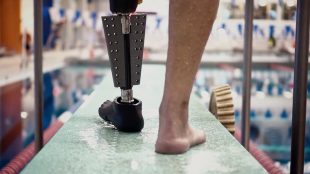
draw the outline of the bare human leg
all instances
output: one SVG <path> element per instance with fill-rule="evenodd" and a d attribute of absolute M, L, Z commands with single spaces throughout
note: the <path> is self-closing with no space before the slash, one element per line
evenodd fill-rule
<path fill-rule="evenodd" d="M 205 142 L 206 138 L 204 132 L 191 128 L 188 122 L 188 106 L 193 83 L 200 63 L 202 54 L 210 33 L 217 11 L 219 0 L 170 0 L 169 13 L 169 38 L 168 55 L 166 67 L 166 72 L 164 92 L 163 98 L 159 110 L 159 128 L 157 141 L 155 147 L 155 151 L 158 153 L 173 154 L 184 153 L 191 147 Z"/>

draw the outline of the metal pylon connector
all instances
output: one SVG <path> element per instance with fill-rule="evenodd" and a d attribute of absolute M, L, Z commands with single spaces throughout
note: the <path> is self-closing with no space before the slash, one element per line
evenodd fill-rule
<path fill-rule="evenodd" d="M 127 103 L 131 103 L 134 102 L 133 93 L 132 89 L 125 90 L 121 89 L 121 102 Z"/>
<path fill-rule="evenodd" d="M 121 14 L 121 19 L 122 29 L 122 33 L 125 34 L 129 34 L 130 32 L 130 24 L 131 26 L 130 19 L 130 15 L 128 14 Z"/>

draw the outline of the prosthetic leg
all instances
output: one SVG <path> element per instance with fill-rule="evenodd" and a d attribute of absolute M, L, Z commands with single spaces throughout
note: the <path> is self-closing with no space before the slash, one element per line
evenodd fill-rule
<path fill-rule="evenodd" d="M 138 99 L 134 98 L 132 89 L 133 85 L 139 85 L 140 81 L 145 31 L 146 15 L 144 14 L 133 14 L 137 7 L 139 0 L 110 0 L 110 9 L 114 15 L 102 17 L 103 24 L 107 45 L 112 74 L 115 87 L 119 87 L 121 90 L 121 96 L 114 99 L 114 101 L 105 101 L 99 109 L 99 116 L 109 123 L 115 126 L 118 130 L 126 132 L 140 132 L 144 125 L 144 122 L 142 114 L 142 102 Z"/>

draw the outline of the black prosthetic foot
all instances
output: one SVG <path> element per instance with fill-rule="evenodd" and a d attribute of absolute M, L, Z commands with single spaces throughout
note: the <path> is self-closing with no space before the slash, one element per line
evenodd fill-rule
<path fill-rule="evenodd" d="M 142 103 L 139 99 L 134 99 L 134 102 L 130 103 L 125 103 L 121 102 L 121 97 L 118 97 L 112 102 L 108 100 L 102 104 L 100 108 L 99 109 L 99 116 L 107 122 L 113 125 L 119 130 L 125 132 L 137 132 L 141 131 L 144 125 L 144 122 L 142 114 Z"/>

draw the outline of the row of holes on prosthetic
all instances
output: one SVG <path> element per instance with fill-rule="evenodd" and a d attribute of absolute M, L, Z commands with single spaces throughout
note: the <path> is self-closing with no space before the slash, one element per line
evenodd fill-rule
<path fill-rule="evenodd" d="M 115 77 L 117 81 L 119 76 L 118 71 L 118 66 L 116 66 L 114 67 L 115 71 Z M 138 70 L 135 72 L 138 77 L 140 74 L 140 70 L 139 72 L 141 65 L 137 64 L 136 65 L 136 66 Z M 118 81 L 115 83 L 118 85 L 121 83 Z M 135 83 L 139 83 L 139 79 L 135 80 L 137 82 Z M 116 60 L 118 59 L 114 59 L 114 61 Z"/>
<path fill-rule="evenodd" d="M 141 42 L 139 43 L 143 43 L 143 39 L 135 39 L 134 42 L 136 43 Z M 110 40 L 109 45 L 112 45 L 114 42 L 114 44 L 118 44 L 118 42 L 117 41 L 111 42 Z M 142 47 L 135 47 L 135 49 L 136 51 L 141 50 L 142 50 Z M 111 49 L 110 51 L 111 53 L 115 52 L 119 52 L 118 51 L 116 48 L 115 50 Z M 107 34 L 109 38 L 111 35 L 110 33 Z M 113 33 L 113 36 L 116 36 L 116 33 Z"/>
<path fill-rule="evenodd" d="M 136 43 L 140 41 L 142 44 L 143 40 L 144 39 L 135 39 L 135 41 Z M 109 25 L 108 23 L 106 26 L 106 28 L 109 28 L 111 25 L 111 27 L 115 27 L 115 25 L 113 24 Z M 135 49 L 136 51 L 141 50 L 143 49 L 140 47 L 136 47 Z M 117 49 L 113 50 L 112 48 L 111 53 L 115 52 L 119 52 L 118 51 Z M 142 34 L 144 34 L 144 26 L 142 31 L 140 31 L 141 35 Z M 139 23 L 143 26 L 146 24 L 143 22 Z M 135 22 L 135 25 L 137 26 L 140 24 L 137 22 Z M 109 32 L 107 35 L 108 37 L 112 35 Z M 135 34 L 139 34 L 139 32 L 139 31 L 135 31 Z M 139 16 L 135 16 L 136 19 L 139 19 Z M 109 20 L 113 21 L 114 19 L 113 17 Z M 118 35 L 114 32 L 113 35 L 114 36 Z M 115 40 L 114 44 L 118 44 L 117 40 L 116 42 Z M 142 16 L 140 17 L 144 18 L 147 16 Z M 108 18 L 104 18 L 104 21 L 108 20 L 106 19 Z M 112 45 L 112 42 L 109 42 L 110 45 Z"/>
<path fill-rule="evenodd" d="M 111 53 L 117 53 L 118 51 L 117 49 L 113 50 L 114 49 L 110 49 Z M 106 26 L 106 28 L 109 28 L 111 25 L 111 27 L 115 27 L 115 25 L 113 24 L 109 25 L 108 23 Z M 135 49 L 136 51 L 141 50 L 143 49 L 140 47 L 136 47 Z M 139 39 L 135 39 L 136 44 L 138 41 L 143 42 L 143 39 L 137 40 Z M 116 79 L 117 79 L 119 75 L 118 74 L 116 71 L 115 75 Z M 136 64 L 136 67 L 138 68 L 141 66 L 138 64 Z M 140 72 L 138 71 L 135 72 L 137 73 L 135 74 L 140 75 Z M 118 67 L 116 66 L 114 67 L 117 72 L 118 68 Z M 135 24 L 137 27 L 139 24 L 137 21 Z M 141 58 L 138 56 L 135 57 L 139 60 Z M 137 31 L 135 31 L 135 34 L 139 34 L 139 32 Z M 114 44 L 118 44 L 118 42 L 116 41 L 114 41 Z M 140 24 L 143 25 L 144 25 L 144 22 L 141 22 Z M 145 33 L 143 32 L 145 31 L 140 31 L 141 34 Z M 110 32 L 109 34 L 108 32 L 108 37 L 111 36 Z M 110 40 L 109 45 L 112 45 L 112 43 Z M 117 61 L 117 58 L 112 59 L 115 61 Z M 115 19 L 113 18 L 109 19 L 112 21 Z M 116 36 L 116 33 L 113 33 L 113 36 Z M 136 19 L 139 19 L 138 15 L 137 17 L 136 15 Z M 108 20 L 106 19 L 108 18 L 104 18 L 104 21 Z M 139 81 L 140 80 L 136 80 L 137 84 Z M 117 81 L 116 83 L 119 84 L 121 84 Z M 145 16 L 141 16 L 144 18 L 145 18 Z"/>
<path fill-rule="evenodd" d="M 112 48 L 111 53 L 111 54 L 113 58 L 114 56 L 113 61 L 117 62 L 118 61 L 117 56 L 118 51 L 117 49 L 113 50 Z M 141 65 L 139 64 L 134 65 L 136 66 L 138 70 L 135 72 L 138 77 L 140 74 L 140 73 L 139 69 Z M 117 72 L 118 68 L 118 66 L 116 66 L 114 67 L 115 71 L 115 76 L 117 80 L 119 76 Z M 136 59 L 139 60 L 142 58 L 138 55 L 139 56 L 135 56 Z M 140 46 L 138 50 L 137 48 L 134 50 L 138 51 L 143 49 Z M 118 44 L 118 42 L 116 41 L 113 42 L 114 44 Z M 136 83 L 140 83 L 139 82 L 138 78 L 136 81 L 135 79 Z M 119 85 L 121 83 L 117 81 L 116 83 Z M 112 40 L 111 42 L 110 40 L 109 44 L 112 44 Z M 140 41 L 143 42 L 142 38 Z M 137 42 L 137 40 L 134 41 Z"/>
<path fill-rule="evenodd" d="M 135 16 L 135 19 L 139 20 L 137 19 L 141 18 L 145 19 L 146 17 L 147 16 L 142 16 L 138 17 L 140 16 Z M 110 20 L 113 21 L 114 21 L 114 17 L 111 17 Z M 104 21 L 107 21 L 107 18 L 104 18 Z M 144 24 L 143 22 L 142 26 Z M 138 25 L 138 24 L 137 23 L 137 25 Z"/>
<path fill-rule="evenodd" d="M 140 34 L 138 33 L 144 34 L 144 27 L 145 23 L 144 22 L 140 22 L 140 26 L 141 24 L 143 26 L 143 30 L 139 32 L 140 31 L 135 31 L 135 34 Z M 115 26 L 114 24 L 109 25 L 108 23 L 106 26 L 106 28 L 112 27 L 116 27 Z M 139 24 L 138 22 L 134 22 L 136 26 L 139 26 Z M 109 20 L 113 21 L 115 19 L 113 17 Z M 106 35 L 111 36 L 111 34 L 109 33 Z M 136 15 L 136 19 L 139 19 L 138 15 L 137 17 Z M 106 19 L 108 18 L 104 18 L 104 21 L 108 20 Z M 114 36 L 116 36 L 116 33 L 113 33 Z M 145 16 L 141 16 L 144 18 L 145 18 Z"/>

